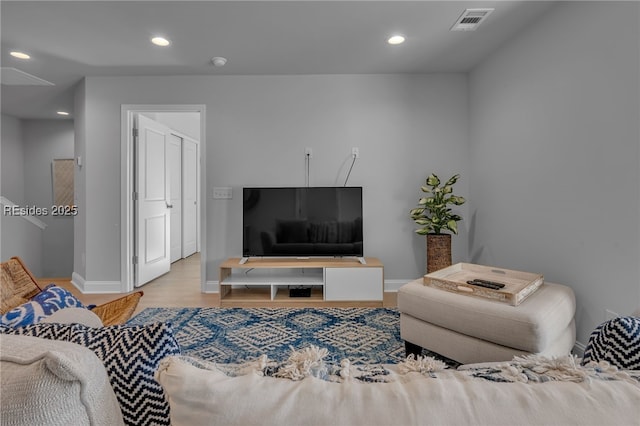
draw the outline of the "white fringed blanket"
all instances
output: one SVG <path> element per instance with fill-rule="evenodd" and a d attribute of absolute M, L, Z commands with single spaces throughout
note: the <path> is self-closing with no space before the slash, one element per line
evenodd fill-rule
<path fill-rule="evenodd" d="M 219 366 L 184 357 L 172 357 L 165 359 L 156 375 L 170 401 L 172 425 L 302 425 L 526 425 L 640 425 L 640 371 L 620 371 L 607 365 L 579 366 L 575 358 L 550 359 L 538 358 L 516 358 L 512 362 L 461 371 L 447 369 L 434 359 L 412 358 L 399 365 L 371 366 L 351 365 L 347 360 L 336 366 L 324 365 L 322 349 L 310 348 L 301 351 L 293 351 L 288 361 L 279 365 L 270 363 L 264 358 L 242 366 Z"/>

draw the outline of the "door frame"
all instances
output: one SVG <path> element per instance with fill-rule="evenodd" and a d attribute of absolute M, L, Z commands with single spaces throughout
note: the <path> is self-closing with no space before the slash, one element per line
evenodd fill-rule
<path fill-rule="evenodd" d="M 205 292 L 206 274 L 206 219 L 206 160 L 206 106 L 202 104 L 122 104 L 121 109 L 121 242 L 121 284 L 123 292 L 129 292 L 134 290 L 133 269 L 133 202 L 132 198 L 133 190 L 134 150 L 132 129 L 134 124 L 134 115 L 139 113 L 178 112 L 200 112 L 200 169 L 200 203 L 199 207 L 200 219 L 199 237 L 200 245 L 200 270 L 201 292 Z"/>

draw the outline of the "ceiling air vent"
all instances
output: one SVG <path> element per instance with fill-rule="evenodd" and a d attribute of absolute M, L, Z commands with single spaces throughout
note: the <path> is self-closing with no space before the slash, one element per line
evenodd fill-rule
<path fill-rule="evenodd" d="M 476 30 L 480 23 L 486 19 L 494 10 L 493 8 L 489 8 L 477 9 L 466 9 L 451 28 L 451 31 L 472 31 Z"/>
<path fill-rule="evenodd" d="M 12 67 L 2 67 L 0 70 L 0 80 L 2 85 L 15 86 L 52 86 L 55 84 L 45 80 Z"/>

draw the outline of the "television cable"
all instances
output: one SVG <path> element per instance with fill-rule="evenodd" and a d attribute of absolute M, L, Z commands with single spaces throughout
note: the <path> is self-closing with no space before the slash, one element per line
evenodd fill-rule
<path fill-rule="evenodd" d="M 309 152 L 308 151 L 305 155 L 306 176 L 306 186 L 309 187 L 310 187 L 310 160 L 311 156 Z"/>
<path fill-rule="evenodd" d="M 346 186 L 352 170 L 357 158 L 354 154 L 352 157 L 352 162 L 347 175 L 343 186 L 346 187 Z"/>

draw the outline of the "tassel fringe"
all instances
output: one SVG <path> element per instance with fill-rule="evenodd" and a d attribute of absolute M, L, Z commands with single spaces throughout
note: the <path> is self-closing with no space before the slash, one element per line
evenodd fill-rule
<path fill-rule="evenodd" d="M 447 369 L 448 367 L 445 363 L 432 357 L 419 355 L 416 358 L 413 353 L 407 356 L 406 360 L 398 364 L 398 371 L 403 374 L 411 372 L 418 372 L 422 374 L 440 371 Z"/>

